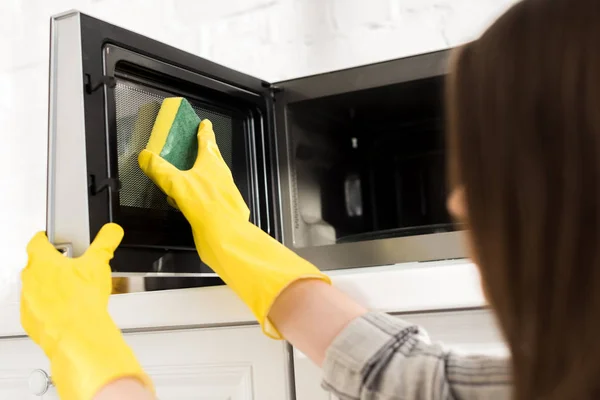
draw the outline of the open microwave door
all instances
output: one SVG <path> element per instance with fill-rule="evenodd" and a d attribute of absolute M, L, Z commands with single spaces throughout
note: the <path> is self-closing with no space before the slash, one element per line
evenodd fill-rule
<path fill-rule="evenodd" d="M 77 12 L 70 12 L 52 18 L 51 27 L 48 199 L 47 233 L 51 241 L 76 256 L 82 254 L 105 222 L 116 222 L 125 229 L 125 237 L 111 265 L 116 273 L 150 273 L 199 274 L 207 269 L 198 259 L 189 225 L 180 212 L 168 204 L 164 194 L 138 169 L 137 156 L 146 144 L 162 101 L 168 97 L 184 97 L 189 101 L 200 118 L 212 121 L 220 149 L 251 212 L 251 221 L 276 238 L 279 234 L 275 219 L 276 183 L 271 85 L 264 81 L 232 70 L 156 41 Z"/>

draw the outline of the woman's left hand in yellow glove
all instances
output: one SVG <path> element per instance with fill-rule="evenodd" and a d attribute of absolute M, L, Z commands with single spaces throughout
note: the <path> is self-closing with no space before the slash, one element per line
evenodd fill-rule
<path fill-rule="evenodd" d="M 111 291 L 111 272 L 109 263 L 123 236 L 123 229 L 115 224 L 106 224 L 83 256 L 76 258 L 67 258 L 54 248 L 43 232 L 36 234 L 27 247 L 28 263 L 22 273 L 21 322 L 26 332 L 44 351 L 51 363 L 51 375 L 61 400 L 90 400 L 106 385 L 121 378 L 136 378 L 149 390 L 153 392 L 153 386 L 149 377 L 145 374 L 132 351 L 125 342 L 120 331 L 108 313 L 108 302 Z"/>

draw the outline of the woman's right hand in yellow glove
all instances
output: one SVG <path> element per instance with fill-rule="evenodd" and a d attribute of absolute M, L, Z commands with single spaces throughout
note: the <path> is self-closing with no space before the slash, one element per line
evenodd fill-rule
<path fill-rule="evenodd" d="M 329 278 L 312 265 L 282 245 L 259 228 L 249 222 L 249 210 L 234 182 L 233 178 L 218 149 L 210 120 L 203 120 L 198 129 L 198 157 L 193 167 L 186 171 L 179 170 L 158 155 L 161 149 L 144 149 L 139 156 L 139 163 L 141 168 L 182 212 L 191 225 L 197 250 L 200 256 L 251 309 L 266 334 L 274 338 L 282 338 L 268 317 L 271 307 L 282 291 L 294 282 L 304 279 L 317 279 L 330 284 Z"/>

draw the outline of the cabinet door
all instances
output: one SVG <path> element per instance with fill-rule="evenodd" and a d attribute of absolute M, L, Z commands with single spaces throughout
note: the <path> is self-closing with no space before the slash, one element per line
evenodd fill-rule
<path fill-rule="evenodd" d="M 199 329 L 128 334 L 127 338 L 145 369 L 152 377 L 156 386 L 158 397 L 162 400 L 183 400 L 187 399 L 202 400 L 282 400 L 289 399 L 288 378 L 285 362 L 286 358 L 286 350 L 284 342 L 271 340 L 264 336 L 259 327 L 250 326 L 246 327 Z"/>
<path fill-rule="evenodd" d="M 507 354 L 507 350 L 496 327 L 492 314 L 487 310 L 475 311 L 453 312 L 407 315 L 402 317 L 409 321 L 424 328 L 429 335 L 432 342 L 441 342 L 449 348 L 456 351 L 481 354 Z M 300 352 L 294 350 L 295 377 L 297 400 L 338 400 L 320 387 L 322 376 L 322 371 Z"/>
<path fill-rule="evenodd" d="M 47 359 L 40 348 L 27 338 L 19 338 L 15 339 L 0 339 L 0 399 L 21 400 L 59 400 L 54 388 L 48 385 L 48 389 L 45 394 L 41 395 L 35 394 L 37 385 L 38 392 L 41 385 L 45 383 L 42 378 L 45 373 L 49 373 L 49 364 Z M 30 377 L 35 374 L 34 378 L 30 384 Z"/>

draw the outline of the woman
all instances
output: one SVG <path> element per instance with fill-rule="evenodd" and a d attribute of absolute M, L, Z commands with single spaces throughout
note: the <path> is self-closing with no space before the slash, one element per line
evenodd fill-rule
<path fill-rule="evenodd" d="M 486 357 L 461 357 L 429 343 L 419 329 L 404 321 L 368 311 L 329 285 L 329 278 L 248 222 L 248 211 L 217 148 L 210 123 L 204 122 L 199 129 L 199 156 L 193 169 L 181 172 L 147 149 L 140 156 L 140 166 L 176 204 L 191 223 L 199 254 L 250 307 L 268 336 L 286 339 L 324 369 L 324 387 L 343 399 L 534 399 L 587 399 L 600 398 L 600 249 L 600 127 L 600 3 L 595 0 L 523 0 L 501 17 L 481 38 L 457 51 L 451 68 L 447 96 L 450 181 L 453 189 L 448 206 L 454 216 L 469 226 L 469 244 L 480 271 L 486 295 L 497 316 L 512 355 L 511 361 Z M 64 260 L 39 233 L 28 247 L 30 261 L 23 273 L 22 321 L 26 331 L 49 355 L 57 388 L 64 399 L 152 399 L 151 384 L 105 311 L 109 293 L 109 261 L 123 234 L 119 227 L 108 225 L 100 233 L 84 257 Z M 36 285 L 49 279 L 41 274 L 54 275 L 54 286 Z M 108 362 L 118 355 L 120 363 Z"/>

